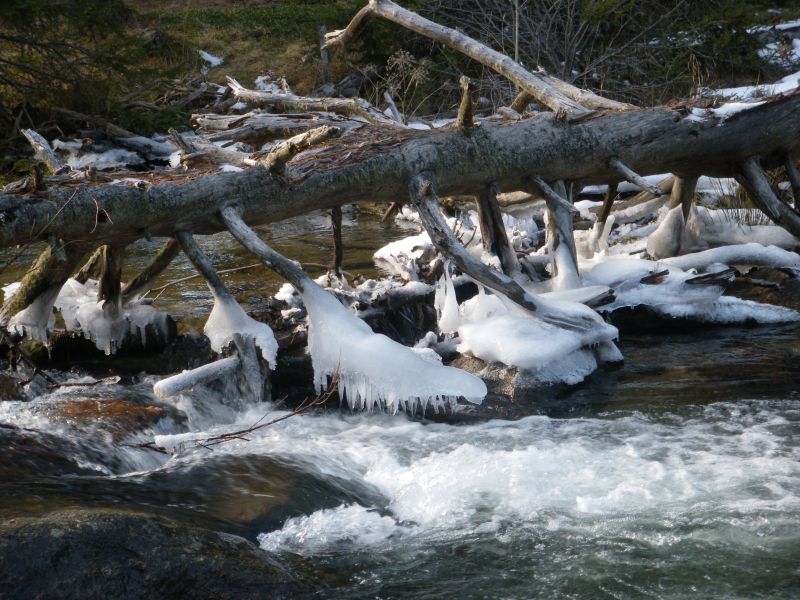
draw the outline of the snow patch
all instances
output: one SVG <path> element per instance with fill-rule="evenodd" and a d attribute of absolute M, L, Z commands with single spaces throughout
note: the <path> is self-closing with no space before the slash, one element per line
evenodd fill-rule
<path fill-rule="evenodd" d="M 210 68 L 215 68 L 222 64 L 223 58 L 213 55 L 203 50 L 198 49 L 197 51 L 200 57 L 203 61 L 207 63 Z"/>

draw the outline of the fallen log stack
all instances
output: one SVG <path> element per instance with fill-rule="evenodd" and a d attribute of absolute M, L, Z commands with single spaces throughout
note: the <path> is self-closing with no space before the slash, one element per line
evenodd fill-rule
<path fill-rule="evenodd" d="M 327 48 L 348 44 L 369 18 L 383 18 L 458 51 L 509 78 L 521 91 L 511 107 L 486 118 L 475 118 L 473 85 L 462 80 L 463 98 L 456 119 L 442 127 L 419 131 L 363 99 L 301 97 L 286 89 L 250 90 L 230 78 L 230 97 L 253 108 L 245 114 L 194 114 L 196 135 L 169 132 L 180 154 L 179 166 L 132 185 L 111 185 L 106 174 L 67 167 L 40 134 L 25 132 L 44 168 L 0 192 L 0 249 L 44 243 L 44 251 L 0 309 L 0 326 L 10 348 L 23 336 L 48 341 L 54 305 L 70 314 L 75 327 L 93 331 L 91 339 L 112 353 L 120 332 L 146 326 L 157 311 L 139 301 L 181 250 L 209 284 L 216 301 L 205 331 L 221 358 L 218 362 L 158 383 L 155 394 L 169 396 L 235 371 L 242 373 L 252 398 L 260 400 L 277 347 L 270 328 L 245 315 L 193 238 L 227 231 L 261 262 L 284 277 L 300 293 L 308 310 L 309 346 L 318 388 L 334 375 L 351 405 L 413 408 L 417 403 L 452 404 L 461 397 L 478 403 L 487 391 L 480 379 L 452 367 L 447 367 L 362 328 L 363 322 L 324 292 L 295 262 L 269 248 L 252 228 L 319 210 L 331 211 L 338 255 L 332 269 L 341 269 L 341 205 L 374 202 L 413 206 L 434 248 L 447 263 L 437 301 L 441 318 L 447 316 L 449 264 L 500 299 L 509 315 L 570 341 L 570 352 L 591 350 L 598 362 L 620 359 L 613 342 L 618 332 L 589 307 L 613 300 L 617 280 L 607 278 L 589 293 L 581 259 L 601 251 L 615 217 L 644 206 L 651 213 L 666 204 L 666 214 L 646 245 L 654 260 L 693 252 L 697 210 L 692 206 L 698 180 L 704 176 L 735 178 L 760 210 L 795 239 L 800 237 L 800 212 L 779 197 L 764 170 L 785 168 L 797 205 L 800 183 L 795 161 L 800 151 L 800 93 L 792 91 L 727 111 L 692 108 L 692 102 L 670 107 L 638 108 L 580 89 L 544 73 L 527 71 L 513 60 L 456 31 L 431 22 L 387 0 L 371 0 L 344 30 L 326 34 Z M 502 218 L 503 199 L 517 191 L 545 201 L 546 259 L 551 293 L 585 290 L 561 302 L 537 294 L 538 276 L 510 242 Z M 465 247 L 442 212 L 439 199 L 446 196 L 475 197 L 484 256 Z M 608 185 L 605 201 L 586 244 L 577 244 L 574 228 L 576 191 L 593 184 Z M 143 272 L 127 282 L 121 281 L 125 247 L 142 238 L 164 238 L 164 245 Z M 96 277 L 96 304 L 72 309 L 63 296 L 68 280 L 83 284 Z M 421 375 L 413 381 L 387 380 L 387 371 L 374 361 L 388 358 Z M 752 263 L 798 266 L 797 256 L 754 253 Z M 617 185 L 627 181 L 642 190 L 637 200 L 615 205 Z M 636 279 L 648 284 L 670 275 L 660 268 L 649 268 Z M 500 360 L 475 339 L 458 349 Z M 656 186 L 646 176 L 673 174 Z M 350 335 L 352 342 L 331 343 L 337 335 Z M 533 102 L 543 110 L 528 111 Z"/>

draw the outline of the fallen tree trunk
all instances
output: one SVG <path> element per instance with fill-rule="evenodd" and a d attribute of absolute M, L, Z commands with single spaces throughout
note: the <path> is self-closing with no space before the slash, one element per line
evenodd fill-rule
<path fill-rule="evenodd" d="M 511 58 L 486 46 L 459 32 L 430 21 L 388 0 L 370 0 L 368 4 L 357 14 L 346 29 L 326 34 L 326 47 L 343 44 L 356 35 L 370 16 L 379 16 L 454 49 L 498 72 L 520 87 L 532 97 L 557 113 L 568 115 L 573 118 L 585 116 L 596 108 L 616 110 L 628 110 L 633 106 L 600 97 L 588 91 L 580 89 L 556 78 L 542 73 L 528 71 Z"/>
<path fill-rule="evenodd" d="M 517 122 L 484 122 L 467 134 L 455 128 L 428 131 L 388 130 L 367 127 L 291 158 L 283 175 L 275 175 L 258 166 L 239 173 L 214 173 L 179 184 L 166 183 L 144 188 L 106 185 L 93 187 L 64 188 L 46 192 L 45 196 L 0 195 L 0 212 L 4 225 L 0 232 L 0 248 L 43 240 L 54 234 L 67 241 L 90 239 L 96 244 L 129 242 L 148 235 L 170 237 L 179 229 L 207 235 L 224 229 L 216 213 L 226 205 L 238 205 L 247 224 L 258 225 L 348 203 L 405 201 L 409 179 L 422 171 L 434 173 L 440 195 L 470 195 L 496 182 L 501 190 L 529 189 L 532 174 L 544 180 L 602 184 L 622 179 L 608 161 L 617 159 L 640 175 L 674 172 L 686 177 L 703 175 L 727 177 L 739 174 L 738 165 L 757 155 L 764 167 L 783 165 L 786 156 L 800 154 L 800 94 L 794 93 L 739 113 L 723 122 L 713 118 L 700 121 L 683 119 L 678 113 L 662 108 L 606 114 L 575 124 L 560 123 L 552 113 Z"/>

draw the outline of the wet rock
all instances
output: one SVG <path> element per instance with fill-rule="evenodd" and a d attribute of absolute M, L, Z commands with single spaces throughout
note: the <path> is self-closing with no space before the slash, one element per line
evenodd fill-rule
<path fill-rule="evenodd" d="M 116 441 L 120 439 L 153 426 L 162 418 L 168 415 L 167 408 L 160 406 L 147 405 L 124 399 L 72 399 L 54 403 L 47 410 L 49 416 L 56 420 L 62 420 L 80 427 L 95 427 L 111 432 Z M 169 411 L 170 416 L 177 417 L 177 411 Z"/>
<path fill-rule="evenodd" d="M 9 482 L 19 482 L 27 478 L 40 476 L 73 474 L 71 475 L 92 474 L 93 470 L 81 465 L 77 457 L 82 455 L 72 443 L 61 437 L 25 429 L 13 425 L 0 423 L 0 481 Z M 89 456 L 85 452 L 82 456 Z"/>
<path fill-rule="evenodd" d="M 747 300 L 776 305 L 785 307 L 800 311 L 800 271 L 789 269 L 778 269 L 766 267 L 754 267 L 737 276 L 726 294 Z"/>
<path fill-rule="evenodd" d="M 63 333 L 59 336 L 54 336 L 51 350 L 41 343 L 24 340 L 21 345 L 26 353 L 40 366 L 66 370 L 74 367 L 105 372 L 124 373 L 137 373 L 144 372 L 155 375 L 172 374 L 187 369 L 192 369 L 216 359 L 206 337 L 198 335 L 179 335 L 164 345 L 145 348 L 130 347 L 108 357 L 96 348 L 92 342 L 83 338 Z"/>
<path fill-rule="evenodd" d="M 23 401 L 27 399 L 17 376 L 14 373 L 6 372 L 4 373 L 0 373 L 0 401 Z"/>
<path fill-rule="evenodd" d="M 140 514 L 109 510 L 97 511 L 74 510 L 53 513 L 41 518 L 20 518 L 8 520 L 0 526 L 0 595 L 11 598 L 179 598 L 191 597 L 214 598 L 295 598 L 311 595 L 312 588 L 301 581 L 297 571 L 240 537 L 172 523 L 166 519 Z"/>

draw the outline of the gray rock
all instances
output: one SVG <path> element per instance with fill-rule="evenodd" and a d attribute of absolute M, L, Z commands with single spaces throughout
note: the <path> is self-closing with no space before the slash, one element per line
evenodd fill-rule
<path fill-rule="evenodd" d="M 311 596 L 313 589 L 300 581 L 294 571 L 241 537 L 171 523 L 165 519 L 139 514 L 108 510 L 98 511 L 74 510 L 52 513 L 42 518 L 16 518 L 0 524 L 0 598 L 220 598 L 294 598 Z"/>

